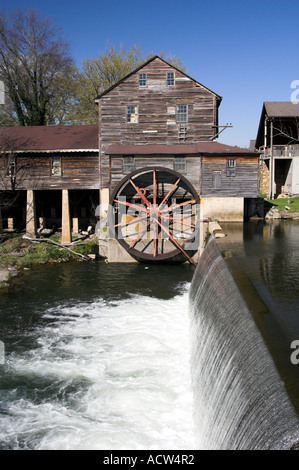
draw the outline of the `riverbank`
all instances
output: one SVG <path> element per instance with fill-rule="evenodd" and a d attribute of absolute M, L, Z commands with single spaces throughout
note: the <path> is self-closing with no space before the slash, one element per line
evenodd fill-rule
<path fill-rule="evenodd" d="M 0 287 L 8 287 L 10 281 L 17 276 L 19 272 L 30 269 L 30 266 L 51 263 L 58 263 L 74 261 L 90 261 L 97 258 L 98 251 L 98 241 L 95 234 L 76 239 L 70 244 L 64 246 L 60 244 L 60 233 L 55 233 L 48 237 L 43 237 L 32 240 L 24 237 L 24 232 L 5 232 L 0 235 Z"/>

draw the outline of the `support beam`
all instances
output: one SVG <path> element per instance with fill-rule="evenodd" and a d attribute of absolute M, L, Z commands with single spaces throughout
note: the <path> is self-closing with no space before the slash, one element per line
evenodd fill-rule
<path fill-rule="evenodd" d="M 35 194 L 34 190 L 27 190 L 27 194 L 26 213 L 26 236 L 31 238 L 35 238 L 36 236 L 37 231 L 36 210 L 35 198 Z"/>
<path fill-rule="evenodd" d="M 62 190 L 62 233 L 61 242 L 64 243 L 69 243 L 72 241 L 71 232 L 71 221 L 70 214 L 69 195 L 69 191 L 67 190 Z"/>

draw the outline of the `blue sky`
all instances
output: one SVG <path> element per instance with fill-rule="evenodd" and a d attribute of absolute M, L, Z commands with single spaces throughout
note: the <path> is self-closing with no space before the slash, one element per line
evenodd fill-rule
<path fill-rule="evenodd" d="M 223 97 L 219 114 L 219 125 L 232 124 L 234 128 L 226 129 L 218 139 L 226 144 L 248 147 L 251 139 L 255 139 L 262 107 L 263 101 L 287 101 L 291 99 L 291 82 L 299 79 L 299 0 L 293 0 L 140 0 L 14 0 L 6 1 L 0 0 L 0 10 L 7 11 L 16 8 L 37 8 L 42 14 L 50 16 L 63 30 L 66 39 L 70 42 L 74 58 L 79 67 L 84 58 L 96 56 L 104 51 L 108 42 L 118 48 L 121 44 L 128 48 L 135 44 L 146 54 L 150 52 L 157 54 L 162 51 L 180 58 L 187 69 L 187 73 L 204 85 Z"/>

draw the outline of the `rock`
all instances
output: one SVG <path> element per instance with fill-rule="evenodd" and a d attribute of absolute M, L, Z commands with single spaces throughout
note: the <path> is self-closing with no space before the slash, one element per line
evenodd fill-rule
<path fill-rule="evenodd" d="M 8 268 L 10 275 L 10 277 L 16 277 L 18 274 L 18 272 L 15 268 L 11 267 L 9 268 Z"/>
<path fill-rule="evenodd" d="M 4 268 L 0 270 L 0 283 L 5 283 L 9 280 L 10 276 L 10 273 L 8 269 L 6 268 Z"/>

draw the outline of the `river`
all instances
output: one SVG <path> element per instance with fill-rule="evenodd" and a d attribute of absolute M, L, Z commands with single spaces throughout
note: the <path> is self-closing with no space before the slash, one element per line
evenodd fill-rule
<path fill-rule="evenodd" d="M 188 293 L 194 270 L 192 265 L 162 266 L 132 264 L 72 263 L 35 267 L 18 277 L 9 291 L 0 293 L 0 340 L 4 343 L 5 355 L 0 371 L 0 449 L 130 449 L 166 449 L 189 450 L 200 448 L 200 442 L 195 442 L 190 364 L 190 327 L 188 307 Z M 264 299 L 251 304 L 256 321 L 260 324 L 269 347 L 278 358 L 277 363 L 286 378 L 294 403 L 298 398 L 298 366 L 289 367 L 289 350 L 284 349 L 292 339 L 299 339 L 298 307 L 299 303 L 299 223 L 295 221 L 271 224 L 260 223 L 230 224 L 223 227 L 228 236 L 217 242 L 242 291 L 245 274 L 250 277 L 255 292 Z"/>

